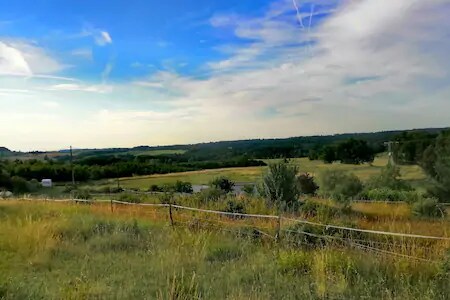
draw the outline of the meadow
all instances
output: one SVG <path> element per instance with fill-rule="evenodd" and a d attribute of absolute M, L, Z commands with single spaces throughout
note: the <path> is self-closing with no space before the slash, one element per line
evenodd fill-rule
<path fill-rule="evenodd" d="M 170 226 L 168 208 L 160 208 L 114 205 L 112 210 L 108 204 L 81 204 L 0 200 L 0 298 L 8 299 L 273 299 L 447 299 L 450 292 L 450 270 L 449 241 L 428 241 L 360 235 L 345 235 L 341 232 L 327 233 L 332 238 L 320 239 L 301 234 L 301 230 L 316 232 L 285 221 L 281 226 L 281 236 L 276 240 L 273 235 L 277 229 L 277 220 L 231 218 L 177 210 L 173 212 L 174 226 Z M 325 205 L 328 209 L 312 215 L 310 211 L 285 216 L 365 228 L 450 237 L 450 219 L 418 219 L 410 215 L 408 208 L 405 204 L 356 203 L 349 214 L 336 213 L 331 203 Z M 275 213 L 271 208 L 241 197 L 233 200 L 242 202 L 248 213 Z M 180 198 L 177 203 L 196 205 Z M 377 247 L 386 252 L 369 251 L 371 247 Z M 213 204 L 216 210 L 226 201 Z M 365 247 L 349 247 L 357 242 Z M 409 256 L 390 255 L 390 251 Z M 349 243 L 340 243 L 340 239 L 347 239 Z"/>
<path fill-rule="evenodd" d="M 267 167 L 245 167 L 241 168 L 231 168 L 206 170 L 164 174 L 158 174 L 146 176 L 139 176 L 120 178 L 120 184 L 123 188 L 146 190 L 152 185 L 161 185 L 175 182 L 178 180 L 191 182 L 193 184 L 208 184 L 213 178 L 221 176 L 227 177 L 236 182 L 256 182 L 260 179 L 261 175 Z M 299 167 L 300 172 L 307 172 L 315 176 L 325 170 L 336 169 L 351 172 L 358 176 L 361 180 L 365 181 L 372 176 L 379 173 L 388 163 L 388 159 L 386 155 L 381 155 L 375 158 L 373 164 L 364 164 L 356 165 L 336 163 L 331 164 L 327 164 L 317 160 L 312 161 L 307 158 L 293 158 L 289 162 Z M 402 178 L 412 184 L 413 186 L 422 188 L 426 180 L 426 176 L 421 168 L 416 165 L 402 165 L 400 168 Z M 117 180 L 112 179 L 95 182 L 94 186 L 112 186 L 117 184 Z M 263 161 L 269 163 L 278 161 L 276 159 L 267 159 Z"/>

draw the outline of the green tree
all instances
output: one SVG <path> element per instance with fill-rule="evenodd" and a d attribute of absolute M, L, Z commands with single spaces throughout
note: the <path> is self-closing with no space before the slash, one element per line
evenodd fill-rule
<path fill-rule="evenodd" d="M 340 160 L 342 163 L 351 164 L 372 163 L 374 159 L 374 152 L 372 148 L 368 145 L 367 141 L 354 139 L 352 138 L 347 141 L 341 143 L 337 146 L 336 155 L 337 160 Z"/>
<path fill-rule="evenodd" d="M 217 177 L 211 181 L 210 186 L 213 188 L 221 190 L 226 193 L 232 192 L 234 188 L 235 183 L 229 179 L 225 177 Z"/>
<path fill-rule="evenodd" d="M 324 147 L 321 154 L 321 159 L 326 163 L 334 163 L 332 162 L 336 161 L 336 150 L 334 146 L 329 145 L 329 146 Z"/>
<path fill-rule="evenodd" d="M 292 165 L 285 161 L 269 164 L 267 171 L 263 174 L 262 183 L 259 189 L 260 194 L 266 198 L 270 202 L 274 204 L 281 209 L 288 210 L 286 209 L 293 210 L 298 209 L 300 192 L 299 186 L 296 178 L 298 171 L 297 167 Z"/>
<path fill-rule="evenodd" d="M 441 133 L 437 138 L 434 144 L 430 146 L 424 153 L 421 165 L 432 180 L 433 186 L 429 189 L 429 193 L 440 200 L 446 202 L 450 201 L 450 131 L 446 131 Z"/>

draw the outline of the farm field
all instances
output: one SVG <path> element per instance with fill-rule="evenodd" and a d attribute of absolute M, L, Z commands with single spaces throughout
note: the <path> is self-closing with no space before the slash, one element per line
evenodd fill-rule
<path fill-rule="evenodd" d="M 446 299 L 450 291 L 450 275 L 448 251 L 449 242 L 430 241 L 422 243 L 399 238 L 397 250 L 402 248 L 411 255 L 427 257 L 431 262 L 367 251 L 332 243 L 318 243 L 284 231 L 278 243 L 269 237 L 245 234 L 245 220 L 225 218 L 216 220 L 215 226 L 205 221 L 206 215 L 174 213 L 175 227 L 170 229 L 167 210 L 139 208 L 134 206 L 117 206 L 112 213 L 108 205 L 82 205 L 59 203 L 38 203 L 9 200 L 0 202 L 0 298 L 5 299 L 107 299 L 111 298 L 132 299 L 140 298 L 155 299 L 387 299 Z M 376 228 L 377 216 L 392 230 L 387 221 L 391 220 L 399 232 L 413 232 L 419 228 L 425 233 L 450 236 L 449 220 L 413 220 L 402 206 L 397 210 L 372 204 L 368 208 L 372 217 L 356 214 L 346 217 L 366 228 Z M 257 219 L 253 224 L 271 234 L 276 224 Z M 384 210 L 399 211 L 389 215 L 376 213 Z M 334 218 L 331 222 L 344 222 Z"/>
<path fill-rule="evenodd" d="M 261 176 L 266 167 L 246 167 L 242 168 L 236 168 L 216 169 L 156 175 L 128 177 L 119 179 L 121 186 L 125 188 L 135 188 L 145 190 L 149 188 L 152 184 L 160 185 L 168 183 L 172 183 L 178 180 L 188 181 L 194 184 L 206 184 L 214 178 L 220 176 L 225 176 L 236 182 L 256 182 Z M 386 166 L 388 161 L 387 156 L 383 155 L 376 158 L 373 164 L 353 165 L 336 163 L 332 164 L 326 164 L 321 161 L 311 161 L 307 158 L 297 158 L 291 159 L 291 163 L 297 165 L 301 172 L 307 172 L 316 175 L 325 170 L 330 169 L 338 169 L 354 173 L 364 181 L 371 176 L 379 173 L 382 168 Z M 422 169 L 416 165 L 400 166 L 402 178 L 408 181 L 415 186 L 421 187 L 426 177 Z M 116 180 L 108 180 L 104 181 L 99 181 L 96 185 L 103 186 L 116 184 Z M 272 160 L 263 160 L 267 163 L 278 161 L 274 159 Z"/>

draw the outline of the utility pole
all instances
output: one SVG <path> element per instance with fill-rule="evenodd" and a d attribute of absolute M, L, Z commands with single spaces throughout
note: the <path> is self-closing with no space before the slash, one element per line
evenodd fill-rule
<path fill-rule="evenodd" d="M 119 193 L 120 190 L 120 184 L 119 171 L 118 166 L 116 166 L 116 170 L 117 184 L 117 189 Z"/>
<path fill-rule="evenodd" d="M 388 154 L 389 158 L 388 163 L 392 165 L 393 167 L 395 164 L 394 153 L 393 144 L 397 144 L 399 142 L 388 141 L 383 144 L 387 145 L 388 149 Z"/>
<path fill-rule="evenodd" d="M 72 146 L 70 146 L 70 161 L 71 169 L 72 181 L 72 185 L 75 186 L 75 177 L 74 170 L 73 159 L 73 155 Z"/>

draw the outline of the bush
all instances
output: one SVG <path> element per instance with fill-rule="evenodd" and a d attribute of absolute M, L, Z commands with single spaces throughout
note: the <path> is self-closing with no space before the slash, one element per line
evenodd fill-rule
<path fill-rule="evenodd" d="M 153 186 L 152 184 L 148 190 L 150 192 L 162 192 L 163 190 L 163 188 L 155 184 L 153 184 Z"/>
<path fill-rule="evenodd" d="M 82 190 L 77 190 L 73 191 L 73 198 L 76 199 L 81 199 L 88 200 L 92 198 L 92 197 L 89 191 L 84 189 L 80 189 Z"/>
<path fill-rule="evenodd" d="M 439 204 L 438 199 L 432 198 L 425 198 L 427 199 L 423 199 L 416 202 L 412 205 L 412 214 L 416 216 L 427 217 L 445 217 L 446 215 L 446 210 Z"/>
<path fill-rule="evenodd" d="M 76 190 L 76 187 L 74 185 L 70 184 L 66 185 L 65 184 L 63 191 L 63 193 L 70 193 L 75 190 Z"/>
<path fill-rule="evenodd" d="M 309 173 L 305 173 L 298 176 L 298 182 L 301 194 L 302 193 L 308 195 L 315 195 L 317 190 L 319 189 L 319 186 L 315 183 L 314 179 L 313 175 L 312 177 Z"/>
<path fill-rule="evenodd" d="M 411 203 L 421 200 L 423 197 L 423 195 L 416 191 L 394 190 L 387 188 L 378 188 L 376 189 L 372 189 L 363 191 L 359 196 L 362 200 L 386 201 L 402 201 L 406 202 Z"/>
<path fill-rule="evenodd" d="M 243 186 L 242 191 L 247 195 L 251 196 L 255 194 L 255 185 L 251 184 L 247 184 Z"/>
<path fill-rule="evenodd" d="M 363 190 L 363 185 L 359 178 L 355 175 L 346 173 L 340 170 L 328 170 L 323 172 L 321 178 L 321 191 L 323 191 L 323 195 L 331 197 L 339 202 L 345 206 L 349 205 L 349 200 L 350 200 L 359 194 Z"/>
<path fill-rule="evenodd" d="M 28 183 L 24 178 L 17 176 L 13 176 L 12 178 L 11 176 L 11 181 L 12 189 L 13 193 L 25 193 L 30 192 L 30 188 Z"/>
<path fill-rule="evenodd" d="M 388 164 L 381 172 L 381 173 L 373 176 L 368 180 L 367 185 L 367 189 L 388 189 L 393 190 L 404 191 L 402 190 L 408 191 L 412 190 L 411 186 L 405 182 L 400 179 L 400 170 L 398 167 Z"/>
<path fill-rule="evenodd" d="M 235 213 L 239 213 L 243 214 L 245 213 L 245 209 L 243 204 L 234 200 L 229 200 L 224 211 L 226 212 Z"/>
<path fill-rule="evenodd" d="M 35 179 L 30 180 L 28 183 L 27 182 L 29 192 L 36 192 L 41 187 L 41 183 L 37 180 Z"/>
<path fill-rule="evenodd" d="M 297 167 L 289 165 L 286 161 L 277 163 L 269 164 L 268 169 L 263 176 L 262 184 L 259 189 L 260 194 L 270 202 L 277 205 L 281 209 L 297 210 L 299 206 L 299 201 L 300 191 L 296 176 L 298 171 Z"/>
<path fill-rule="evenodd" d="M 232 192 L 234 188 L 235 183 L 227 178 L 225 177 L 220 177 L 213 179 L 210 183 L 210 185 L 212 188 L 219 189 L 225 192 L 226 193 Z"/>
<path fill-rule="evenodd" d="M 174 186 L 174 188 L 175 192 L 182 193 L 189 193 L 189 194 L 193 193 L 193 191 L 192 184 L 189 182 L 185 182 L 178 180 L 177 180 Z"/>

